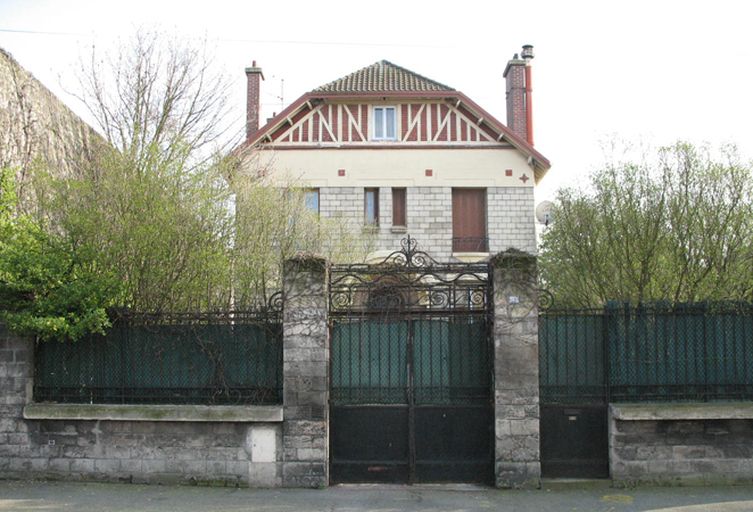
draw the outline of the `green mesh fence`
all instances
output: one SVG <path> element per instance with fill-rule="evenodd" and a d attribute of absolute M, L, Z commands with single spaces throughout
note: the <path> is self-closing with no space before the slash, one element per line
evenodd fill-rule
<path fill-rule="evenodd" d="M 39 402 L 121 404 L 275 404 L 282 402 L 282 330 L 278 318 L 244 316 L 235 320 L 226 319 L 221 322 L 199 321 L 183 318 L 178 322 L 160 324 L 152 319 L 148 322 L 117 322 L 105 336 L 93 335 L 74 343 L 46 342 L 38 343 L 35 350 L 35 374 L 34 399 Z"/>
<path fill-rule="evenodd" d="M 607 337 L 609 344 L 609 392 L 614 401 L 674 399 L 678 400 L 753 399 L 753 308 L 741 306 L 700 303 L 671 308 L 659 306 L 628 307 L 615 305 L 606 309 Z"/>
<path fill-rule="evenodd" d="M 468 316 L 423 318 L 398 320 L 366 318 L 346 319 L 334 321 L 332 331 L 332 398 L 335 404 L 408 404 L 409 393 L 413 393 L 413 400 L 417 405 L 484 402 L 489 400 L 491 387 L 491 359 L 485 315 L 466 315 Z"/>
<path fill-rule="evenodd" d="M 753 305 L 733 303 L 698 303 L 673 306 L 658 304 L 635 306 L 612 303 L 602 310 L 575 310 L 551 311 L 540 315 L 539 329 L 541 398 L 544 403 L 626 401 L 645 401 L 748 400 L 753 398 Z"/>

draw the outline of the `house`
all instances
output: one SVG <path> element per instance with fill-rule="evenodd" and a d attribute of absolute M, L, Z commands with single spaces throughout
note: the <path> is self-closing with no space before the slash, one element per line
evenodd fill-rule
<path fill-rule="evenodd" d="M 275 170 L 292 176 L 307 188 L 306 205 L 324 218 L 340 217 L 374 237 L 377 250 L 392 251 L 407 234 L 418 240 L 424 250 L 438 260 L 477 260 L 511 247 L 534 253 L 536 249 L 534 214 L 534 188 L 550 167 L 549 161 L 533 147 L 531 84 L 532 47 L 527 45 L 508 62 L 503 74 L 506 81 L 507 125 L 500 122 L 462 92 L 385 60 L 380 61 L 309 91 L 259 127 L 261 68 L 254 65 L 246 70 L 248 84 L 247 139 L 243 145 Z"/>

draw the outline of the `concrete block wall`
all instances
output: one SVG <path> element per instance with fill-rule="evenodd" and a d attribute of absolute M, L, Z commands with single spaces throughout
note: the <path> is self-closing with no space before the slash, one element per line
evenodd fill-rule
<path fill-rule="evenodd" d="M 270 487 L 280 485 L 282 477 L 281 423 L 171 421 L 51 420 L 24 420 L 24 407 L 32 401 L 33 340 L 13 335 L 0 326 L 0 478 L 40 478 L 159 483 L 186 483 Z"/>
<path fill-rule="evenodd" d="M 406 229 L 394 229 L 392 222 L 392 193 L 390 187 L 380 187 L 379 192 L 379 227 L 375 231 L 375 250 L 390 251 L 399 249 L 401 240 L 408 233 L 419 241 L 420 247 L 438 261 L 449 261 L 452 257 L 452 187 L 407 187 Z M 493 187 L 487 189 L 487 232 L 489 239 L 489 249 L 492 254 L 513 247 L 526 252 L 536 253 L 536 244 L 534 214 L 534 196 L 532 187 Z M 320 214 L 324 217 L 345 219 L 353 229 L 364 229 L 364 189 L 357 187 L 327 187 L 320 189 Z"/>
<path fill-rule="evenodd" d="M 530 187 L 497 187 L 488 189 L 487 204 L 487 225 L 490 253 L 495 254 L 512 247 L 533 254 L 537 253 L 535 227 L 535 218 L 534 189 Z"/>
<path fill-rule="evenodd" d="M 703 485 L 749 483 L 753 480 L 753 420 L 747 419 L 648 420 L 634 421 L 617 420 L 612 417 L 610 423 L 610 474 L 616 485 L 654 484 L 663 485 Z"/>

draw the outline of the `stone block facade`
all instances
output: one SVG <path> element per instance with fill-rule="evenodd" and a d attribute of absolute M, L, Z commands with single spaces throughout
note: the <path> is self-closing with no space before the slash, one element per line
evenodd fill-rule
<path fill-rule="evenodd" d="M 749 483 L 753 480 L 753 419 L 735 417 L 725 414 L 715 414 L 725 419 L 621 419 L 614 412 L 614 405 L 610 414 L 610 474 L 616 485 L 628 486 L 638 484 L 679 485 L 703 485 Z M 686 410 L 703 409 L 705 404 L 682 404 Z"/>
<path fill-rule="evenodd" d="M 372 232 L 366 231 L 374 236 L 374 250 L 391 251 L 400 248 L 400 241 L 408 233 L 420 242 L 422 249 L 439 261 L 449 261 L 452 257 L 452 187 L 406 187 L 406 228 L 393 226 L 392 219 L 392 189 L 383 186 L 379 190 L 379 226 Z M 490 253 L 494 254 L 511 247 L 531 253 L 536 253 L 536 242 L 534 216 L 534 195 L 532 187 L 489 187 L 487 191 L 487 231 Z M 328 187 L 320 189 L 320 213 L 323 217 L 344 219 L 352 229 L 364 229 L 364 187 Z"/>
<path fill-rule="evenodd" d="M 494 187 L 487 190 L 487 225 L 490 253 L 495 254 L 513 248 L 532 254 L 537 254 L 534 212 L 535 214 L 534 193 L 533 188 L 509 187 Z"/>

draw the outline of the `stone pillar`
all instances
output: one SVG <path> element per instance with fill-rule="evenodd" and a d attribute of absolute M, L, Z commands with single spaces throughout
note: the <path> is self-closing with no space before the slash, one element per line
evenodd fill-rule
<path fill-rule="evenodd" d="M 495 408 L 495 464 L 496 486 L 504 488 L 538 487 L 540 483 L 539 389 L 538 332 L 538 295 L 536 257 L 513 249 L 509 249 L 492 258 L 493 273 Z"/>
<path fill-rule="evenodd" d="M 284 262 L 283 291 L 284 295 L 283 320 L 284 423 L 283 428 L 283 487 L 323 487 L 329 484 L 328 446 L 329 432 L 328 406 L 329 334 L 327 323 L 328 304 L 327 295 L 327 264 L 324 259 L 310 256 L 301 256 Z"/>
<path fill-rule="evenodd" d="M 33 338 L 18 336 L 8 332 L 4 325 L 0 324 L 0 478 L 12 476 L 20 470 L 26 469 L 30 453 L 30 429 L 23 417 L 23 407 L 32 400 L 33 382 L 33 354 L 34 342 Z M 46 469 L 46 460 L 34 459 L 33 469 Z"/>

